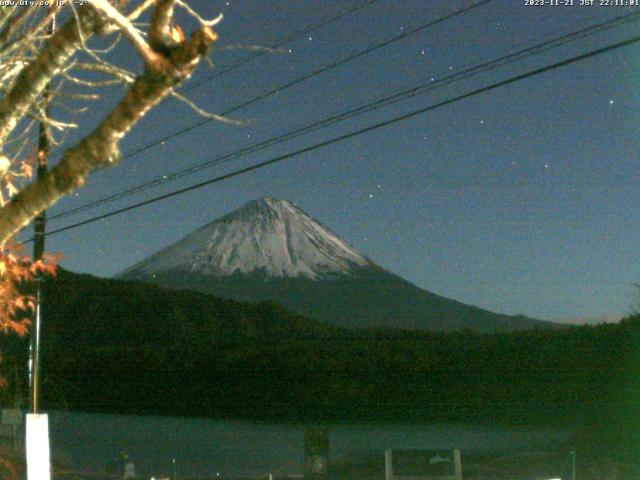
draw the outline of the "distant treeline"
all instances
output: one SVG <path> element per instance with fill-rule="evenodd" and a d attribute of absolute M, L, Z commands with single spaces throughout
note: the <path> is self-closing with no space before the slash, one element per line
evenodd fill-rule
<path fill-rule="evenodd" d="M 631 316 L 619 324 L 494 334 L 413 332 L 378 329 L 350 331 L 312 321 L 272 304 L 244 304 L 190 292 L 175 292 L 144 284 L 100 279 L 61 272 L 60 279 L 46 283 L 43 340 L 43 399 L 45 407 L 95 411 L 303 421 L 339 420 L 346 421 L 456 421 L 520 423 L 595 424 L 625 428 L 639 427 L 640 412 L 640 316 Z M 24 341 L 6 340 L 4 372 L 9 381 L 25 359 Z"/>

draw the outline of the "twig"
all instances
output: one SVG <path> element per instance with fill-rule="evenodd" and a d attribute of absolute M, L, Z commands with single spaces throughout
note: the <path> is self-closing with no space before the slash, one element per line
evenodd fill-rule
<path fill-rule="evenodd" d="M 99 94 L 85 94 L 77 93 L 57 92 L 53 92 L 51 96 L 66 98 L 76 100 L 85 100 L 90 101 L 97 100 L 101 98 Z"/>
<path fill-rule="evenodd" d="M 83 9 L 77 24 L 72 18 L 59 30 L 51 38 L 36 58 L 25 67 L 15 79 L 11 87 L 0 100 L 0 144 L 1 146 L 20 120 L 37 100 L 39 96 L 54 76 L 58 74 L 81 45 L 80 40 L 81 33 L 84 29 L 91 33 L 99 24 L 99 19 L 94 16 L 92 9 Z"/>
<path fill-rule="evenodd" d="M 37 7 L 33 6 L 18 9 L 18 13 L 0 33 L 0 47 L 4 46 L 13 34 L 17 32 L 21 25 L 35 12 Z"/>
<path fill-rule="evenodd" d="M 231 124 L 237 126 L 244 126 L 248 123 L 242 120 L 232 119 L 228 118 L 215 113 L 209 112 L 199 107 L 192 101 L 183 95 L 182 95 L 174 91 L 171 92 L 171 96 L 186 104 L 198 114 L 206 118 L 219 121 L 223 123 Z"/>
<path fill-rule="evenodd" d="M 191 75 L 198 64 L 200 59 L 207 55 L 213 42 L 217 39 L 217 34 L 204 25 L 200 30 L 195 31 L 189 40 L 178 47 L 166 61 L 170 63 L 170 67 L 161 71 L 154 71 L 147 69 L 137 77 L 126 94 L 90 134 L 86 136 L 75 146 L 66 150 L 61 161 L 52 168 L 47 175 L 27 185 L 4 206 L 0 220 L 0 242 L 5 241 L 40 212 L 49 207 L 62 197 L 84 184 L 87 176 L 93 171 L 116 163 L 119 158 L 119 142 L 136 123 L 152 108 L 172 92 L 174 88 Z M 0 114 L 0 134 L 2 133 L 2 119 Z M 4 139 L 0 136 L 0 143 Z"/>
<path fill-rule="evenodd" d="M 134 21 L 152 5 L 155 3 L 155 0 L 145 0 L 144 2 L 137 7 L 130 13 L 126 16 L 129 21 Z"/>
<path fill-rule="evenodd" d="M 175 0 L 175 4 L 176 3 L 185 10 L 199 22 L 203 26 L 212 27 L 220 23 L 223 19 L 223 14 L 221 13 L 216 17 L 210 20 L 206 20 L 203 18 L 188 5 L 188 4 L 181 0 Z"/>
<path fill-rule="evenodd" d="M 229 51 L 234 50 L 251 51 L 255 51 L 271 53 L 276 53 L 280 54 L 285 53 L 285 50 L 281 48 L 274 48 L 266 46 L 258 45 L 228 45 L 226 46 L 220 46 L 216 47 L 216 51 Z"/>
<path fill-rule="evenodd" d="M 164 60 L 164 58 L 153 50 L 147 43 L 138 30 L 132 25 L 130 21 L 117 10 L 106 0 L 92 0 L 91 5 L 109 21 L 115 23 L 134 46 L 148 67 L 157 69 Z"/>
<path fill-rule="evenodd" d="M 123 83 L 123 79 L 119 78 L 108 80 L 92 81 L 81 79 L 71 75 L 65 71 L 61 72 L 61 74 L 64 78 L 73 83 L 77 85 L 83 86 L 89 88 L 98 88 L 115 85 Z"/>

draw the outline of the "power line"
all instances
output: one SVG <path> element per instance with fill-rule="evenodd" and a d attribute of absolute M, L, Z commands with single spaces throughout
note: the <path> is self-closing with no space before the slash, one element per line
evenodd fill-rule
<path fill-rule="evenodd" d="M 296 31 L 274 44 L 271 48 L 276 49 L 294 40 L 298 37 L 306 36 L 310 33 L 345 17 L 379 1 L 380 0 L 366 0 L 334 16 L 320 22 L 313 26 L 302 31 Z M 267 53 L 264 51 L 260 51 L 240 61 L 222 69 L 208 77 L 192 83 L 181 91 L 185 92 L 189 92 L 214 79 L 238 68 Z"/>
<path fill-rule="evenodd" d="M 472 10 L 485 4 L 489 3 L 494 0 L 482 0 L 466 7 L 462 7 L 452 12 L 427 23 L 406 31 L 400 35 L 394 36 L 378 44 L 373 45 L 357 53 L 350 55 L 343 59 L 339 60 L 334 64 L 322 68 L 317 72 L 321 73 L 325 71 L 336 67 L 342 64 L 353 60 L 371 52 L 429 28 L 454 17 Z M 219 75 L 215 74 L 209 78 L 197 83 L 187 90 L 191 90 L 212 79 Z M 312 73 L 311 75 L 316 75 Z"/>
<path fill-rule="evenodd" d="M 221 115 L 227 115 L 278 93 L 284 90 L 337 67 L 361 57 L 378 49 L 434 26 L 445 21 L 472 10 L 490 2 L 494 0 L 482 0 L 466 7 L 462 7 L 454 11 L 444 15 L 436 19 L 420 25 L 407 31 L 342 58 L 332 63 L 322 67 L 266 92 L 222 112 Z M 212 119 L 204 119 L 151 142 L 125 154 L 120 158 L 123 160 L 139 154 L 153 147 L 175 138 L 212 121 Z M 50 220 L 70 215 L 65 211 L 51 217 Z"/>
<path fill-rule="evenodd" d="M 305 36 L 314 31 L 324 27 L 362 9 L 375 3 L 380 0 L 366 0 L 348 9 L 333 16 L 321 21 L 314 25 L 301 31 L 294 31 L 284 38 L 278 41 L 273 45 L 272 49 L 277 49 L 299 37 Z M 182 92 L 189 92 L 210 81 L 234 70 L 266 54 L 266 51 L 260 51 L 232 65 L 225 67 L 208 77 L 192 83 L 182 90 Z M 128 153 L 122 158 L 127 158 L 148 149 L 144 145 L 141 150 Z M 162 139 L 150 146 L 158 144 L 167 139 Z M 223 115 L 227 114 L 232 112 L 224 112 Z"/>
<path fill-rule="evenodd" d="M 208 180 L 119 209 L 48 232 L 47 236 L 69 230 L 101 220 L 169 198 L 191 191 L 271 165 L 278 163 L 293 157 L 297 156 L 397 123 L 462 100 L 506 86 L 531 77 L 535 76 L 600 55 L 621 48 L 640 42 L 640 35 L 632 38 L 619 42 L 543 67 L 489 85 L 413 111 L 325 141 L 285 154 L 267 160 Z"/>
<path fill-rule="evenodd" d="M 240 149 L 158 178 L 64 211 L 52 216 L 50 220 L 62 218 L 76 214 L 119 199 L 127 197 L 197 172 L 264 149 L 302 135 L 367 112 L 369 112 L 436 89 L 498 68 L 547 51 L 584 37 L 640 19 L 640 12 L 626 14 L 598 24 L 586 27 L 578 31 L 566 34 L 527 48 L 506 55 L 482 64 L 476 65 L 434 81 L 394 93 L 373 102 L 368 102 L 345 112 L 333 115 L 281 135 Z"/>
<path fill-rule="evenodd" d="M 410 36 L 423 31 L 438 24 L 465 13 L 493 1 L 494 0 L 482 0 L 469 6 L 458 9 L 426 23 L 383 41 L 372 45 L 362 50 L 348 55 L 331 63 L 270 90 L 221 112 L 220 115 L 228 115 L 248 106 L 272 96 L 307 80 L 345 64 L 379 49 Z M 207 118 L 179 130 L 173 133 L 160 138 L 123 155 L 120 159 L 125 159 L 139 154 L 155 146 L 184 134 L 200 126 L 214 120 Z"/>

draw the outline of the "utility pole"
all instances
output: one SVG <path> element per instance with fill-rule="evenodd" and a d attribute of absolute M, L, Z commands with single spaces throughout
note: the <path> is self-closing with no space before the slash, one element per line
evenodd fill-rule
<path fill-rule="evenodd" d="M 40 348 L 42 304 L 42 284 L 43 278 L 38 274 L 35 280 L 35 300 L 36 304 L 30 331 L 29 371 L 30 393 L 30 414 L 26 414 L 25 446 L 27 473 L 27 480 L 51 480 L 51 471 L 48 415 L 39 413 L 40 385 Z M 39 122 L 37 179 L 41 179 L 47 174 L 48 168 L 48 159 L 52 142 L 49 124 L 51 105 L 51 84 L 47 83 L 41 98 L 43 115 Z M 33 257 L 34 261 L 41 260 L 44 250 L 46 217 L 44 210 L 35 218 L 34 229 L 34 242 Z M 55 29 L 55 11 L 57 7 L 53 2 L 48 13 L 50 19 L 47 31 L 50 38 L 53 34 Z"/>
<path fill-rule="evenodd" d="M 574 450 L 573 449 L 570 453 L 570 454 L 572 458 L 572 480 L 575 480 L 576 478 L 576 451 Z"/>
<path fill-rule="evenodd" d="M 40 348 L 42 305 L 42 277 L 38 274 L 35 281 L 35 310 L 32 320 L 30 339 L 29 376 L 30 390 L 30 412 L 36 414 L 39 410 L 40 388 Z M 42 98 L 43 108 L 45 119 L 41 119 L 39 123 L 37 176 L 38 180 L 44 177 L 48 171 L 48 161 L 51 145 L 50 130 L 47 119 L 50 115 L 51 93 L 51 87 L 50 82 L 44 89 Z M 45 237 L 46 211 L 42 211 L 34 220 L 34 237 L 33 260 L 36 261 L 41 259 L 44 251 Z M 52 35 L 55 31 L 55 16 L 52 17 L 47 30 L 48 35 Z"/>

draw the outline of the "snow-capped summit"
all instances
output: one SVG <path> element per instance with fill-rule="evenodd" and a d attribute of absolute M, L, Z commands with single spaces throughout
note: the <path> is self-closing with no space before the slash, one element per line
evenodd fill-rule
<path fill-rule="evenodd" d="M 253 201 L 199 229 L 118 275 L 121 279 L 148 282 L 172 289 L 197 291 L 235 300 L 255 302 L 273 301 L 310 318 L 349 328 L 385 326 L 396 328 L 448 331 L 466 328 L 486 332 L 549 326 L 544 322 L 521 316 L 509 316 L 491 312 L 431 293 L 380 267 L 290 202 L 266 197 Z"/>
<path fill-rule="evenodd" d="M 347 275 L 360 268 L 374 265 L 370 260 L 290 202 L 266 197 L 249 202 L 237 210 L 189 234 L 181 240 L 165 248 L 122 273 L 122 277 L 146 277 L 169 272 L 194 273 L 219 277 L 230 276 L 237 273 L 248 274 L 256 273 L 268 277 L 281 277 L 316 279 Z"/>

